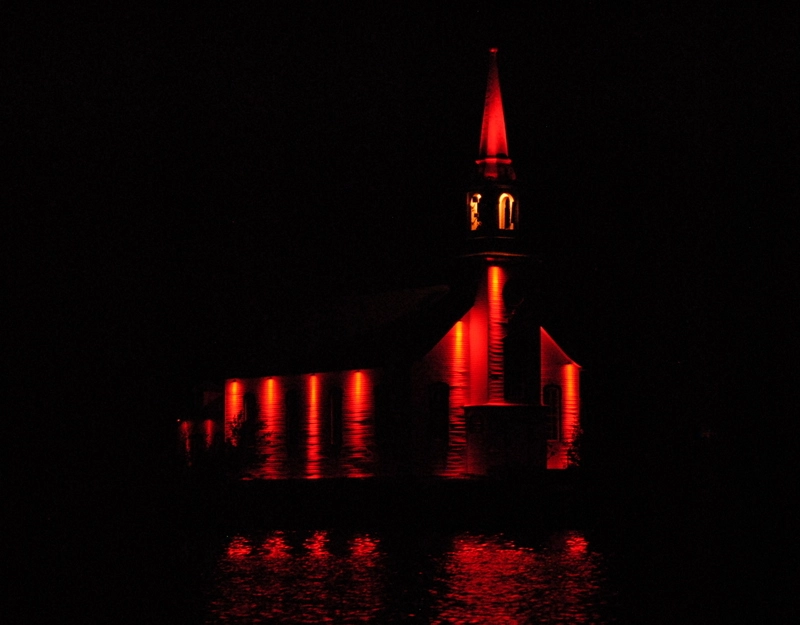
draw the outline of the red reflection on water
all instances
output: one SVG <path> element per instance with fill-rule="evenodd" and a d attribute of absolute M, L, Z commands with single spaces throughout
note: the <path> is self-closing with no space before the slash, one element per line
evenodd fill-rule
<path fill-rule="evenodd" d="M 374 421 L 373 372 L 368 370 L 362 370 L 346 373 L 344 397 L 343 420 L 343 447 L 345 452 L 342 464 L 342 472 L 345 477 L 371 477 L 374 473 Z"/>
<path fill-rule="evenodd" d="M 371 560 L 377 553 L 379 544 L 377 540 L 367 535 L 357 536 L 352 542 L 352 553 L 354 558 L 360 560 Z"/>
<path fill-rule="evenodd" d="M 573 623 L 599 622 L 597 594 L 600 588 L 601 574 L 593 556 L 586 551 L 586 540 L 576 531 L 552 537 L 549 544 L 537 549 L 517 545 L 499 535 L 484 536 L 464 535 L 457 537 L 445 562 L 443 579 L 448 586 L 437 602 L 435 623 L 524 623 L 528 622 Z"/>
<path fill-rule="evenodd" d="M 519 601 L 527 586 L 542 584 L 538 574 L 536 554 L 531 550 L 519 549 L 497 538 L 487 540 L 473 535 L 457 538 L 445 566 L 446 576 L 449 581 L 448 592 L 440 599 L 441 609 L 435 622 L 454 623 L 465 623 L 500 622 L 513 623 L 521 621 Z"/>
<path fill-rule="evenodd" d="M 346 537 L 319 529 L 312 532 L 271 532 L 257 540 L 247 536 L 232 536 L 215 569 L 206 622 L 248 623 L 401 622 L 416 614 L 423 623 L 607 623 L 609 591 L 600 555 L 592 551 L 582 533 L 576 531 L 558 532 L 534 546 L 525 546 L 500 534 L 456 534 L 448 547 L 430 553 L 430 545 L 420 548 L 415 539 L 386 542 L 394 548 L 390 554 L 380 538 L 360 532 Z M 420 577 L 411 585 L 398 585 L 396 581 L 406 570 L 419 571 Z"/>
<path fill-rule="evenodd" d="M 252 548 L 249 542 L 245 537 L 237 536 L 232 539 L 226 550 L 226 558 L 232 561 L 237 561 L 241 562 L 246 556 L 250 555 Z"/>
<path fill-rule="evenodd" d="M 373 622 L 383 604 L 385 570 L 380 561 L 380 541 L 367 535 L 355 535 L 345 549 L 329 549 L 330 538 L 327 531 L 316 531 L 304 539 L 296 533 L 271 532 L 258 547 L 239 536 L 233 538 L 217 566 L 207 622 L 251 623 L 256 622 L 300 623 L 347 622 Z"/>
<path fill-rule="evenodd" d="M 327 550 L 328 537 L 326 531 L 315 531 L 312 536 L 303 543 L 304 548 L 306 549 L 310 557 L 319 560 L 331 556 Z"/>
<path fill-rule="evenodd" d="M 266 537 L 260 547 L 252 554 L 261 561 L 272 565 L 279 566 L 283 563 L 290 561 L 292 558 L 289 545 L 283 532 L 278 531 Z"/>
<path fill-rule="evenodd" d="M 569 555 L 576 558 L 584 557 L 586 555 L 588 548 L 588 543 L 584 536 L 576 532 L 572 532 L 566 539 L 566 548 Z"/>

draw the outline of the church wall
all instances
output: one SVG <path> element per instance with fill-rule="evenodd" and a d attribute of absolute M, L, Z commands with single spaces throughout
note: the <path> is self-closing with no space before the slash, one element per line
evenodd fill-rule
<path fill-rule="evenodd" d="M 444 477 L 462 477 L 466 475 L 466 451 L 465 406 L 488 403 L 504 403 L 504 370 L 503 341 L 505 334 L 505 312 L 502 294 L 507 278 L 507 269 L 497 265 L 491 265 L 486 268 L 474 305 L 448 332 L 426 356 L 412 367 L 412 413 L 423 416 L 423 426 L 414 428 L 418 447 L 427 448 L 432 460 L 433 474 Z M 447 385 L 447 426 L 443 437 L 437 436 L 435 408 L 438 385 Z"/>
<path fill-rule="evenodd" d="M 415 428 L 418 445 L 426 447 L 432 459 L 433 474 L 445 477 L 458 477 L 464 474 L 466 460 L 464 408 L 471 396 L 470 322 L 471 311 L 461 318 L 423 359 L 412 366 L 412 413 L 422 416 L 422 426 Z M 445 384 L 447 394 L 446 415 L 446 426 L 441 436 L 437 436 L 437 428 L 434 423 L 436 416 L 432 413 L 437 410 L 437 394 Z"/>
<path fill-rule="evenodd" d="M 243 459 L 245 479 L 267 479 L 341 477 L 371 477 L 378 471 L 378 457 L 375 433 L 375 388 L 381 381 L 381 372 L 374 369 L 227 380 L 225 387 L 225 442 Z"/>
<path fill-rule="evenodd" d="M 486 286 L 488 313 L 487 325 L 488 349 L 487 359 L 488 377 L 488 403 L 505 403 L 505 394 L 504 371 L 505 366 L 503 340 L 506 333 L 506 315 L 503 292 L 507 279 L 507 269 L 497 265 L 489 265 L 487 271 Z"/>
<path fill-rule="evenodd" d="M 492 363 L 488 347 L 492 342 L 490 288 L 483 306 L 480 299 L 421 360 L 411 365 L 409 374 L 399 375 L 376 369 L 227 380 L 224 395 L 224 433 L 226 442 L 243 461 L 244 479 L 270 479 L 340 477 L 370 477 L 382 474 L 412 473 L 454 478 L 467 475 L 467 444 L 465 406 L 474 406 L 476 370 L 487 372 L 485 379 L 476 378 L 484 398 L 490 396 Z M 547 469 L 565 469 L 570 464 L 569 450 L 579 430 L 579 368 L 541 328 L 541 360 L 540 403 L 547 404 L 545 394 L 548 387 L 558 388 L 558 423 L 548 441 Z M 509 405 L 504 401 L 484 401 L 494 406 Z M 472 339 L 477 336 L 480 351 L 476 355 Z"/>

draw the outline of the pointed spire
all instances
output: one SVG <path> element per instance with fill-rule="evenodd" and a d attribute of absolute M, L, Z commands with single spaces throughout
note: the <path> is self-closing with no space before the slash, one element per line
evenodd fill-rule
<path fill-rule="evenodd" d="M 481 133 L 479 158 L 476 162 L 479 167 L 479 172 L 484 178 L 491 179 L 501 178 L 514 180 L 515 176 L 508 153 L 504 114 L 497 65 L 497 48 L 491 48 L 490 53 L 490 62 Z"/>
<path fill-rule="evenodd" d="M 490 53 L 490 62 L 484 108 L 480 145 L 480 157 L 508 156 L 508 152 L 504 116 L 497 64 L 497 48 L 491 48 Z"/>

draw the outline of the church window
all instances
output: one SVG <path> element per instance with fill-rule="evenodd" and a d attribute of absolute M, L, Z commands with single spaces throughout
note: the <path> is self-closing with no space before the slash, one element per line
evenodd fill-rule
<path fill-rule="evenodd" d="M 506 192 L 500 195 L 498 202 L 499 222 L 499 229 L 504 230 L 511 230 L 515 229 L 516 221 L 516 209 L 514 197 Z"/>

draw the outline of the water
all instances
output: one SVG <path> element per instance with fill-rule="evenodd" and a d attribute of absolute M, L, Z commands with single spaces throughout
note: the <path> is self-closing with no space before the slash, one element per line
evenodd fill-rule
<path fill-rule="evenodd" d="M 471 530 L 469 525 L 460 524 L 458 529 L 433 529 L 422 522 L 399 530 L 397 524 L 379 530 L 271 528 L 230 532 L 220 544 L 207 573 L 200 614 L 203 623 L 347 623 L 351 622 L 490 623 L 614 623 L 616 618 L 616 591 L 608 575 L 607 557 L 581 530 L 569 529 L 504 532 Z M 179 424 L 181 450 L 187 465 L 202 459 L 221 445 L 221 428 L 212 421 Z"/>
<path fill-rule="evenodd" d="M 772 551 L 761 550 L 745 522 L 757 514 L 743 499 L 734 497 L 713 463 L 692 457 L 678 471 L 622 474 L 593 481 L 577 519 L 547 514 L 543 525 L 534 513 L 510 523 L 490 505 L 490 515 L 471 515 L 479 521 L 468 520 L 442 502 L 413 490 L 414 510 L 398 521 L 380 504 L 384 522 L 363 521 L 357 509 L 337 526 L 329 513 L 338 490 L 312 509 L 313 515 L 287 522 L 273 519 L 269 526 L 255 522 L 242 529 L 236 523 L 224 526 L 224 540 L 218 534 L 199 539 L 193 547 L 202 566 L 188 565 L 186 604 L 199 623 L 317 623 L 321 622 L 518 623 L 685 623 L 733 622 L 748 612 L 756 616 L 751 622 L 771 622 L 765 614 L 786 611 L 780 590 L 788 584 L 772 567 Z M 199 469 L 221 467 L 209 462 L 221 445 L 221 428 L 211 421 L 181 425 L 180 445 L 185 462 Z M 425 514 L 430 503 L 436 503 L 441 523 L 430 523 Z M 772 586 L 752 582 L 767 568 Z M 202 582 L 195 587 L 193 571 L 202 569 Z M 482 507 L 467 497 L 465 510 Z M 267 508 L 277 505 L 267 490 Z"/>
<path fill-rule="evenodd" d="M 263 532 L 239 533 L 228 536 L 216 561 L 206 597 L 205 623 L 381 623 L 404 622 L 437 623 L 615 623 L 616 595 L 608 574 L 605 558 L 579 530 L 564 530 L 528 535 L 493 532 L 375 532 L 328 530 L 272 530 Z"/>
<path fill-rule="evenodd" d="M 208 569 L 200 613 L 202 623 L 364 623 L 418 622 L 423 623 L 617 623 L 617 594 L 609 573 L 607 553 L 590 541 L 587 533 L 576 529 L 513 531 L 479 531 L 461 523 L 457 529 L 435 529 L 422 522 L 398 530 L 398 523 L 380 529 L 324 528 L 301 529 L 294 527 L 232 530 L 220 543 Z M 189 465 L 221 447 L 221 428 L 215 422 L 179 423 L 181 452 Z M 276 461 L 286 462 L 285 455 L 275 455 Z"/>

